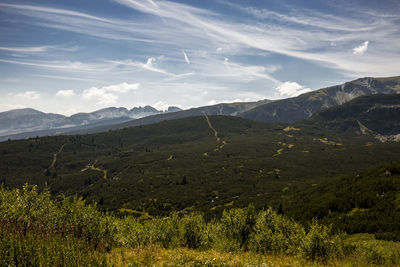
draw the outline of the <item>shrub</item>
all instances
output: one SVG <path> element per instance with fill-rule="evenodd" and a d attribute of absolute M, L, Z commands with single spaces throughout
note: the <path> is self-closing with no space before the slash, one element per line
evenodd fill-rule
<path fill-rule="evenodd" d="M 295 254 L 297 253 L 301 243 L 305 236 L 305 231 L 301 226 L 292 220 L 282 215 L 280 215 L 271 209 L 259 212 L 254 227 L 254 229 L 249 238 L 249 247 L 251 251 L 264 253 L 268 252 L 277 253 Z"/>
<path fill-rule="evenodd" d="M 193 213 L 186 215 L 180 220 L 181 230 L 181 238 L 182 242 L 181 245 L 191 248 L 199 248 L 203 244 L 205 225 L 204 219 L 202 215 L 198 213 Z"/>
<path fill-rule="evenodd" d="M 330 234 L 331 228 L 324 225 L 319 224 L 314 218 L 307 233 L 301 244 L 301 254 L 306 258 L 314 260 L 317 259 L 321 259 L 323 260 L 338 253 L 338 248 L 336 244 Z"/>
<path fill-rule="evenodd" d="M 166 248 L 171 247 L 176 247 L 180 245 L 180 237 L 179 226 L 180 220 L 178 214 L 172 213 L 170 217 L 164 218 L 155 218 L 151 220 L 146 221 L 143 223 L 144 227 L 145 235 L 147 237 L 146 244 L 158 244 Z"/>
<path fill-rule="evenodd" d="M 256 221 L 256 212 L 254 206 L 251 205 L 246 208 L 241 209 L 237 208 L 236 209 L 224 210 L 221 220 L 221 233 L 223 240 L 225 244 L 225 249 L 232 251 L 242 249 L 246 249 L 248 239 L 251 232 Z"/>

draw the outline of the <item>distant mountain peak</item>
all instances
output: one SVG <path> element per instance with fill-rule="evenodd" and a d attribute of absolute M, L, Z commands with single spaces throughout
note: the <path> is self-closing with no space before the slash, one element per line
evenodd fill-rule
<path fill-rule="evenodd" d="M 169 106 L 167 110 L 167 112 L 175 112 L 183 110 L 182 109 L 176 106 Z"/>

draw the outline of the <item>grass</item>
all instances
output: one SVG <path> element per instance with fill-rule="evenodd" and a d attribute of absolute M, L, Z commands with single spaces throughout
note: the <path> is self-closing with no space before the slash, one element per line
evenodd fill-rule
<path fill-rule="evenodd" d="M 134 249 L 118 248 L 107 254 L 107 261 L 109 265 L 118 266 L 266 266 L 291 266 L 295 267 L 314 266 L 332 266 L 343 267 L 350 266 L 354 267 L 377 266 L 376 262 L 374 263 L 373 259 L 362 257 L 361 253 L 339 258 L 332 258 L 325 261 L 312 261 L 304 259 L 300 257 L 283 255 L 266 255 L 249 252 L 223 252 L 216 250 L 205 250 L 182 248 L 167 249 L 154 245 Z M 377 265 L 386 266 L 395 266 L 397 262 L 393 263 L 388 260 Z M 362 245 L 371 246 L 376 245 L 376 240 L 370 239 Z M 387 247 L 387 252 L 394 252 L 400 244 L 396 244 L 396 247 Z M 357 243 L 357 237 L 350 237 L 349 242 L 353 244 Z M 382 245 L 383 241 L 377 241 Z"/>

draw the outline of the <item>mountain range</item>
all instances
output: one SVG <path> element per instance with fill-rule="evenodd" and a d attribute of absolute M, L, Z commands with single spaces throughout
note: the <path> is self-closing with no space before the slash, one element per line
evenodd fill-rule
<path fill-rule="evenodd" d="M 369 78 L 371 77 L 362 78 L 339 85 L 329 87 L 303 94 L 297 97 L 279 100 L 268 104 L 260 106 L 240 114 L 241 117 L 266 122 L 286 122 L 290 123 L 306 119 L 312 116 L 317 111 L 322 109 L 340 105 L 362 95 L 379 94 L 396 94 L 400 93 L 400 76 L 395 77 L 379 78 Z"/>
<path fill-rule="evenodd" d="M 6 137 L 26 132 L 43 133 L 37 135 L 47 135 L 45 130 L 54 130 L 53 135 L 65 131 L 62 129 L 73 129 L 88 128 L 103 125 L 110 125 L 144 117 L 156 114 L 180 111 L 180 108 L 172 106 L 165 111 L 158 110 L 150 106 L 145 106 L 143 107 L 135 107 L 129 110 L 121 107 L 119 108 L 114 107 L 106 108 L 89 113 L 79 113 L 69 116 L 69 117 L 58 114 L 48 113 L 44 113 L 30 108 L 13 110 L 0 113 L 0 136 Z"/>
<path fill-rule="evenodd" d="M 110 107 L 90 113 L 79 113 L 68 117 L 56 114 L 47 114 L 31 109 L 14 110 L 0 113 L 0 140 L 17 139 L 49 135 L 93 133 L 155 123 L 168 120 L 205 115 L 223 115 L 236 116 L 264 122 L 284 122 L 291 123 L 309 118 L 317 111 L 345 103 L 359 96 L 375 94 L 400 94 L 400 76 L 380 78 L 367 77 L 306 93 L 296 97 L 278 100 L 263 100 L 255 102 L 222 103 L 215 105 L 182 110 L 177 107 L 171 107 L 166 111 L 161 111 L 149 106 L 134 108 L 130 110 L 123 108 Z"/>

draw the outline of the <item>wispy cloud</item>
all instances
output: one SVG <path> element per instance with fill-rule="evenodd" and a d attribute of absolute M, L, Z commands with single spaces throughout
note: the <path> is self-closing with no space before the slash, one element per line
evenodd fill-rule
<path fill-rule="evenodd" d="M 16 97 L 27 98 L 25 99 L 35 100 L 40 99 L 40 94 L 35 91 L 26 91 L 26 92 L 15 94 Z"/>
<path fill-rule="evenodd" d="M 87 19 L 100 21 L 105 22 L 111 22 L 111 21 L 104 18 L 99 17 L 79 12 L 69 10 L 61 9 L 31 5 L 20 5 L 14 4 L 0 3 L 0 7 L 7 8 L 11 8 L 21 10 L 29 10 L 35 12 L 49 13 L 52 14 L 64 15 L 83 18 Z"/>
<path fill-rule="evenodd" d="M 37 46 L 35 47 L 0 47 L 0 50 L 15 52 L 27 52 L 25 53 L 45 52 L 53 48 L 49 46 Z"/>
<path fill-rule="evenodd" d="M 123 60 L 117 61 L 113 60 L 111 61 L 107 61 L 117 66 L 124 66 L 140 68 L 152 72 L 160 73 L 165 75 L 176 76 L 176 74 L 171 73 L 158 67 L 157 66 L 157 62 L 156 64 L 157 59 L 153 57 L 149 57 L 151 58 L 148 58 L 146 63 L 144 63 L 137 61 L 133 61 L 129 59 L 127 60 Z"/>
<path fill-rule="evenodd" d="M 394 73 L 392 66 L 400 67 L 399 61 L 394 59 L 393 55 L 397 54 L 397 48 L 388 46 L 387 43 L 400 43 L 397 24 L 400 15 L 383 16 L 367 10 L 360 9 L 354 17 L 332 15 L 313 10 L 297 9 L 285 14 L 266 9 L 257 9 L 253 7 L 243 7 L 226 1 L 225 3 L 259 19 L 264 19 L 260 24 L 250 20 L 246 23 L 233 22 L 230 18 L 205 9 L 197 8 L 186 4 L 163 0 L 155 1 L 123 0 L 114 1 L 146 14 L 161 18 L 162 22 L 156 25 L 145 20 L 116 19 L 96 16 L 81 12 L 69 10 L 28 5 L 10 4 L 0 4 L 8 12 L 14 12 L 35 18 L 34 24 L 110 39 L 162 44 L 170 48 L 183 51 L 185 46 L 221 52 L 223 47 L 234 47 L 242 51 L 250 48 L 268 52 L 276 53 L 309 61 L 353 75 L 369 74 L 374 75 L 389 75 Z M 368 58 L 355 70 L 354 66 L 358 59 L 349 57 L 344 51 L 349 48 L 353 49 L 353 43 L 368 39 L 375 44 L 374 53 L 368 53 Z M 142 67 L 154 72 L 172 74 L 171 72 L 154 67 L 154 60 L 150 57 L 147 63 L 142 63 Z M 388 67 L 378 68 L 373 60 L 379 57 L 382 63 Z M 185 62 L 190 62 L 186 53 Z M 134 64 L 140 62 L 129 62 Z M 335 46 L 330 45 L 335 42 Z"/>
<path fill-rule="evenodd" d="M 184 58 L 187 64 L 190 65 L 190 61 L 185 51 L 182 51 L 184 56 Z"/>
<path fill-rule="evenodd" d="M 34 60 L 27 61 L 29 60 L 22 61 L 24 60 L 0 59 L 0 62 L 21 65 L 31 66 L 50 69 L 59 69 L 73 71 L 85 71 L 90 72 L 101 71 L 105 71 L 109 70 L 114 67 L 110 64 L 102 63 L 85 63 L 78 61 L 54 61 Z"/>
<path fill-rule="evenodd" d="M 256 24 L 250 25 L 228 22 L 216 17 L 213 13 L 203 9 L 194 8 L 187 5 L 169 1 L 158 1 L 156 6 L 150 3 L 136 0 L 116 0 L 116 2 L 130 7 L 141 12 L 161 17 L 172 22 L 185 36 L 189 36 L 201 34 L 207 36 L 218 47 L 229 44 L 234 44 L 243 48 L 252 48 L 298 58 L 340 70 L 351 75 L 359 75 L 360 73 L 378 75 L 387 75 L 394 72 L 393 65 L 400 67 L 400 63 L 389 55 L 396 52 L 393 48 L 390 50 L 376 49 L 376 55 L 370 55 L 371 59 L 379 54 L 391 67 L 383 70 L 377 67 L 371 60 L 363 62 L 357 69 L 353 68 L 357 59 L 349 58 L 340 48 L 349 46 L 356 41 L 368 37 L 373 37 L 379 40 L 387 39 L 392 41 L 399 40 L 398 35 L 392 35 L 397 31 L 396 22 L 400 17 L 398 16 L 384 20 L 380 17 L 367 16 L 360 11 L 357 18 L 339 17 L 314 11 L 300 10 L 300 14 L 293 17 L 266 10 L 257 13 L 254 9 L 248 8 L 244 10 L 255 15 L 292 22 L 295 26 L 289 23 L 277 24 L 269 21 L 263 24 Z M 338 42 L 341 46 L 328 48 L 332 42 Z M 299 24 L 316 28 L 315 29 L 299 28 Z M 311 18 L 315 15 L 317 19 L 312 21 Z M 349 28 L 349 24 L 354 26 Z"/>
<path fill-rule="evenodd" d="M 105 82 L 97 79 L 92 79 L 76 77 L 67 76 L 53 75 L 35 74 L 37 75 L 31 75 L 35 77 L 40 77 L 52 79 L 63 80 L 79 81 L 92 82 L 92 83 Z"/>
<path fill-rule="evenodd" d="M 0 46 L 0 50 L 13 52 L 20 53 L 38 53 L 47 52 L 52 50 L 71 51 L 71 52 L 79 50 L 79 47 L 75 46 L 70 47 L 60 46 L 43 46 L 23 47 L 8 47 Z M 1 7 L 1 3 L 0 5 Z"/>

